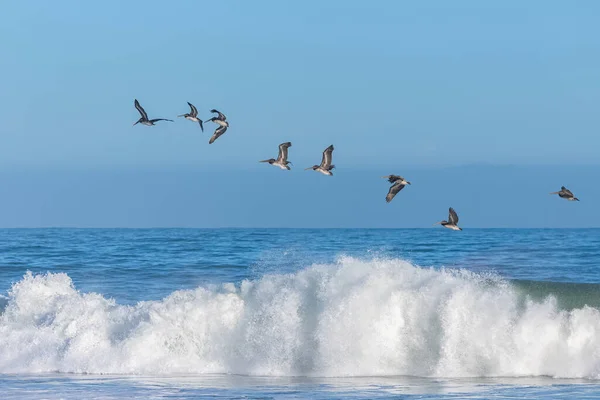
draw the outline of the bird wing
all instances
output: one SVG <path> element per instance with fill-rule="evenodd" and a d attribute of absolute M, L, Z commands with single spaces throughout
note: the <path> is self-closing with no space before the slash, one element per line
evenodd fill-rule
<path fill-rule="evenodd" d="M 451 206 L 449 209 L 449 215 L 448 220 L 450 223 L 455 225 L 458 224 L 459 218 L 457 214 L 453 208 Z"/>
<path fill-rule="evenodd" d="M 391 186 L 387 195 L 386 196 L 386 202 L 391 202 L 391 201 L 395 196 L 396 194 L 402 190 L 402 189 L 406 186 L 398 183 Z"/>
<path fill-rule="evenodd" d="M 574 197 L 573 193 L 569 190 L 567 189 L 563 186 L 562 188 L 561 186 L 562 191 L 570 197 Z"/>
<path fill-rule="evenodd" d="M 334 147 L 335 146 L 331 145 L 325 149 L 323 153 L 322 160 L 320 167 L 326 170 L 328 170 L 331 165 L 332 161 L 332 153 L 334 149 Z"/>
<path fill-rule="evenodd" d="M 390 175 L 382 177 L 388 179 L 388 182 L 393 183 L 399 180 L 402 181 L 404 180 L 403 177 L 396 175 Z"/>
<path fill-rule="evenodd" d="M 136 98 L 134 102 L 135 107 L 141 115 L 143 119 L 148 120 L 148 118 L 147 114 L 143 108 L 140 104 Z"/>
<path fill-rule="evenodd" d="M 155 119 L 149 120 L 149 122 L 154 123 L 160 121 L 165 121 L 174 122 L 173 120 L 167 119 L 157 118 L 159 119 Z"/>
<path fill-rule="evenodd" d="M 219 126 L 215 131 L 210 140 L 209 139 L 209 144 L 211 144 L 222 135 L 226 132 L 227 128 L 226 126 Z"/>
<path fill-rule="evenodd" d="M 204 130 L 203 125 L 203 121 L 200 119 L 198 119 L 199 124 L 202 131 L 203 132 Z"/>
<path fill-rule="evenodd" d="M 218 114 L 217 118 L 220 120 L 224 121 L 226 120 L 226 116 L 222 113 L 219 111 L 215 109 L 213 109 L 212 108 L 211 113 L 216 113 Z"/>
<path fill-rule="evenodd" d="M 292 146 L 291 142 L 286 142 L 279 145 L 279 151 L 277 160 L 283 162 L 287 161 L 288 155 L 288 148 Z"/>
<path fill-rule="evenodd" d="M 194 105 L 189 102 L 187 102 L 190 107 L 191 110 L 190 115 L 193 117 L 197 117 L 198 113 L 198 111 Z"/>

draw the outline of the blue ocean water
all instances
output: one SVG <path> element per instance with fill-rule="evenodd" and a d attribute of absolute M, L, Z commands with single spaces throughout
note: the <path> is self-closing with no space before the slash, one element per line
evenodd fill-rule
<path fill-rule="evenodd" d="M 387 397 L 444 398 L 600 398 L 600 229 L 469 229 L 457 233 L 442 228 L 398 230 L 340 229 L 0 229 L 0 391 L 3 399 L 50 398 L 361 398 Z"/>

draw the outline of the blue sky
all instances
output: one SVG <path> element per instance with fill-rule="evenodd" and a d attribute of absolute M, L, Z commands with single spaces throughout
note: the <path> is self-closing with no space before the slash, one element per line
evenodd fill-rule
<path fill-rule="evenodd" d="M 600 3 L 586 0 L 573 3 L 555 1 L 505 2 L 456 1 L 400 2 L 316 1 L 290 2 L 110 1 L 96 2 L 65 1 L 57 2 L 25 1 L 4 3 L 0 17 L 0 73 L 2 77 L 0 169 L 5 188 L 5 207 L 0 213 L 0 226 L 281 226 L 272 214 L 275 206 L 263 196 L 287 183 L 295 194 L 281 199 L 294 216 L 286 226 L 428 226 L 430 214 L 435 223 L 451 201 L 458 210 L 462 196 L 498 198 L 498 206 L 509 201 L 486 183 L 486 165 L 521 166 L 506 168 L 497 184 L 532 188 L 524 176 L 536 177 L 544 194 L 567 184 L 584 200 L 600 196 L 593 181 L 581 178 L 599 165 L 600 43 Z M 213 107 L 226 113 L 232 127 L 214 145 L 208 145 L 213 123 L 202 134 L 194 123 L 180 120 L 151 127 L 131 126 L 139 117 L 132 104 L 137 97 L 152 117 L 172 118 L 187 111 L 187 101 L 194 103 L 206 119 Z M 510 226 L 600 226 L 600 215 L 582 201 L 577 218 L 560 222 L 539 215 L 535 201 L 530 208 L 508 202 Z M 400 196 L 414 196 L 414 205 L 379 202 L 388 189 L 377 177 L 390 173 L 404 174 L 415 184 Z M 434 184 L 423 190 L 408 172 L 426 174 L 439 170 L 439 177 L 460 171 L 459 185 L 440 194 Z M 255 162 L 276 155 L 278 143 L 291 140 L 290 158 L 297 169 L 287 173 Z M 323 149 L 333 142 L 337 171 L 333 179 L 299 169 L 318 163 Z M 482 207 L 469 219 L 465 214 L 479 206 L 464 200 L 465 226 L 503 226 Z M 329 201 L 337 203 L 326 216 L 306 202 L 308 195 L 320 196 L 319 188 L 333 191 Z M 151 203 L 166 190 L 188 197 L 159 202 L 148 209 L 135 209 L 134 204 Z M 120 201 L 96 202 L 80 192 L 98 190 Z M 167 189 L 153 188 L 151 176 L 172 176 Z M 424 196 L 437 196 L 440 204 L 425 205 Z M 390 209 L 411 217 L 389 220 Z M 348 195 L 341 199 L 335 196 L 345 189 Z M 573 206 L 555 202 L 551 207 Z M 245 189 L 237 196 L 236 184 Z M 362 212 L 372 206 L 373 214 Z"/>

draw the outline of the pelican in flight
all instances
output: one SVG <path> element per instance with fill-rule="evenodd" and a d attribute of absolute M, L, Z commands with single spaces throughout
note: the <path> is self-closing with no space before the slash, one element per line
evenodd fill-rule
<path fill-rule="evenodd" d="M 187 102 L 190 108 L 190 113 L 182 114 L 183 115 L 178 115 L 178 117 L 184 117 L 189 120 L 195 122 L 199 123 L 201 129 L 203 132 L 203 121 L 199 118 L 198 117 L 198 111 L 194 105 L 189 102 Z"/>
<path fill-rule="evenodd" d="M 290 170 L 290 167 L 287 165 L 292 163 L 287 160 L 288 154 L 288 148 L 292 146 L 292 142 L 287 142 L 279 144 L 279 151 L 277 159 L 272 159 L 274 158 L 258 161 L 262 163 L 265 162 L 278 167 L 285 170 Z"/>
<path fill-rule="evenodd" d="M 226 120 L 226 116 L 222 113 L 215 109 L 210 110 L 211 113 L 217 113 L 217 116 L 211 118 L 204 122 L 214 122 L 220 126 L 214 131 L 213 135 L 209 141 L 209 144 L 211 144 L 228 130 L 229 124 Z"/>
<path fill-rule="evenodd" d="M 334 149 L 333 145 L 328 146 L 323 152 L 322 160 L 320 165 L 315 165 L 311 167 L 304 169 L 307 170 L 311 169 L 313 170 L 322 173 L 322 174 L 331 176 L 334 174 L 330 171 L 336 167 L 331 164 L 332 160 L 332 153 Z"/>
<path fill-rule="evenodd" d="M 395 195 L 401 191 L 407 184 L 410 185 L 411 183 L 407 181 L 402 177 L 397 175 L 390 175 L 381 177 L 388 179 L 388 182 L 393 183 L 389 190 L 388 194 L 386 196 L 386 201 L 387 203 L 391 202 Z"/>
<path fill-rule="evenodd" d="M 567 187 L 562 186 L 560 191 L 549 193 L 552 194 L 558 194 L 559 196 L 560 197 L 566 199 L 570 201 L 579 201 L 579 199 L 575 197 L 571 191 L 566 188 Z"/>
<path fill-rule="evenodd" d="M 147 114 L 143 108 L 142 108 L 137 99 L 135 99 L 134 103 L 135 107 L 141 115 L 141 118 L 136 122 L 133 125 L 140 123 L 144 125 L 151 126 L 155 124 L 156 122 L 161 121 L 166 121 L 173 122 L 173 120 L 167 119 L 163 119 L 161 118 L 149 120 Z"/>
<path fill-rule="evenodd" d="M 454 209 L 450 206 L 449 211 L 448 221 L 444 220 L 437 223 L 435 225 L 439 224 L 447 228 L 454 230 L 461 230 L 463 229 L 457 226 L 459 219 L 457 214 Z"/>

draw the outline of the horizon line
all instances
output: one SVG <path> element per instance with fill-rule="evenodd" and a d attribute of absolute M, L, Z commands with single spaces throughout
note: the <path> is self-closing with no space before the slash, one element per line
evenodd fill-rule
<path fill-rule="evenodd" d="M 0 230 L 43 230 L 62 229 L 66 230 L 70 229 L 85 230 L 255 230 L 259 229 L 268 230 L 361 230 L 430 230 L 428 229 L 443 231 L 438 227 L 238 227 L 234 226 L 214 227 L 179 227 L 175 226 L 169 227 L 88 227 L 66 226 L 44 226 L 40 227 L 0 227 Z M 534 230 L 549 230 L 553 229 L 574 230 L 583 230 L 600 229 L 600 227 L 591 226 L 593 227 L 465 227 L 461 227 L 465 230 L 504 230 L 511 229 Z"/>

